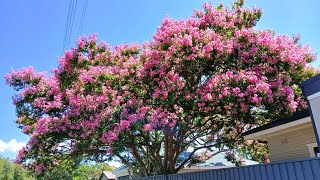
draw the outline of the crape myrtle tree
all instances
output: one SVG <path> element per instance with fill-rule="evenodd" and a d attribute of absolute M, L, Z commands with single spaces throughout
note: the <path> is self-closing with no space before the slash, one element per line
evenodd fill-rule
<path fill-rule="evenodd" d="M 185 20 L 164 19 L 151 40 L 143 45 L 134 44 L 125 44 L 112 47 L 103 42 L 99 42 L 94 35 L 79 38 L 76 47 L 66 52 L 58 61 L 58 68 L 53 70 L 49 77 L 30 68 L 10 72 L 6 77 L 6 82 L 18 92 L 13 99 L 18 117 L 17 122 L 24 133 L 30 136 L 29 142 L 18 154 L 16 161 L 30 168 L 38 175 L 58 165 L 63 159 L 74 158 L 82 158 L 103 161 L 115 158 L 135 169 L 141 176 L 175 173 L 201 156 L 207 158 L 217 153 L 227 151 L 231 154 L 230 160 L 234 152 L 252 152 L 260 157 L 264 156 L 251 150 L 250 145 L 259 143 L 248 143 L 240 136 L 244 131 L 279 117 L 287 116 L 300 109 L 306 108 L 306 102 L 301 96 L 301 91 L 298 87 L 299 83 L 314 75 L 314 71 L 307 65 L 317 57 L 308 46 L 299 44 L 297 37 L 276 34 L 270 30 L 258 30 L 254 28 L 262 13 L 258 8 L 242 8 L 244 1 L 237 1 L 229 8 L 222 6 L 214 7 L 208 3 L 203 4 L 204 11 L 195 11 L 193 16 Z M 178 158 L 186 151 L 190 151 L 185 158 Z"/>

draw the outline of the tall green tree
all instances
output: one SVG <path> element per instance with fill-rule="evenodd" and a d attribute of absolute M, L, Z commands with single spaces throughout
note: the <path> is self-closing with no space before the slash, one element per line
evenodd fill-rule
<path fill-rule="evenodd" d="M 35 179 L 29 174 L 27 173 L 29 172 L 20 165 L 13 163 L 9 160 L 5 158 L 1 157 L 0 158 L 0 179 L 3 180 L 31 180 Z"/>

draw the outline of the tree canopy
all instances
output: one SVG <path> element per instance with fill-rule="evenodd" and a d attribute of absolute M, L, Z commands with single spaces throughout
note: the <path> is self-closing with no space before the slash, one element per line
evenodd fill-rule
<path fill-rule="evenodd" d="M 67 51 L 58 61 L 58 66 L 48 77 L 43 73 L 35 72 L 32 67 L 10 72 L 6 77 L 6 82 L 18 92 L 13 99 L 18 117 L 17 122 L 24 133 L 30 136 L 30 142 L 20 151 L 16 161 L 30 168 L 38 175 L 42 175 L 45 170 L 49 170 L 65 159 L 77 157 L 101 161 L 117 159 L 131 167 L 135 166 L 140 175 L 170 174 L 175 173 L 199 156 L 199 152 L 213 154 L 226 151 L 235 152 L 250 145 L 240 136 L 244 131 L 279 117 L 287 116 L 300 109 L 306 108 L 306 102 L 302 97 L 298 84 L 316 73 L 308 64 L 317 57 L 308 46 L 300 44 L 297 36 L 278 35 L 270 30 L 258 30 L 254 28 L 262 14 L 259 8 L 243 8 L 244 1 L 236 1 L 230 8 L 221 5 L 214 7 L 209 3 L 205 3 L 202 11 L 195 11 L 193 16 L 185 20 L 164 19 L 150 41 L 140 45 L 136 43 L 119 45 L 111 47 L 104 42 L 98 41 L 95 35 L 80 37 L 75 47 Z M 189 156 L 183 159 L 178 157 L 186 150 L 190 151 Z"/>

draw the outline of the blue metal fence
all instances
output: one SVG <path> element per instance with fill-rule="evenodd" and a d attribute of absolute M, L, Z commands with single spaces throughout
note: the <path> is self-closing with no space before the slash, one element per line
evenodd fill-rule
<path fill-rule="evenodd" d="M 310 158 L 306 159 L 302 159 L 278 162 L 259 165 L 255 165 L 239 167 L 219 169 L 195 172 L 166 175 L 147 177 L 134 178 L 134 180 L 320 180 L 320 158 Z"/>

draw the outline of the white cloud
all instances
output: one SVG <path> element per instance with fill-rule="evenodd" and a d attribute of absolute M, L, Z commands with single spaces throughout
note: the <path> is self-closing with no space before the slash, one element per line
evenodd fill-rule
<path fill-rule="evenodd" d="M 0 152 L 5 152 L 7 151 L 16 153 L 17 152 L 24 146 L 25 146 L 26 143 L 24 142 L 17 142 L 16 139 L 13 139 L 8 142 L 6 142 L 2 140 L 0 140 Z"/>

